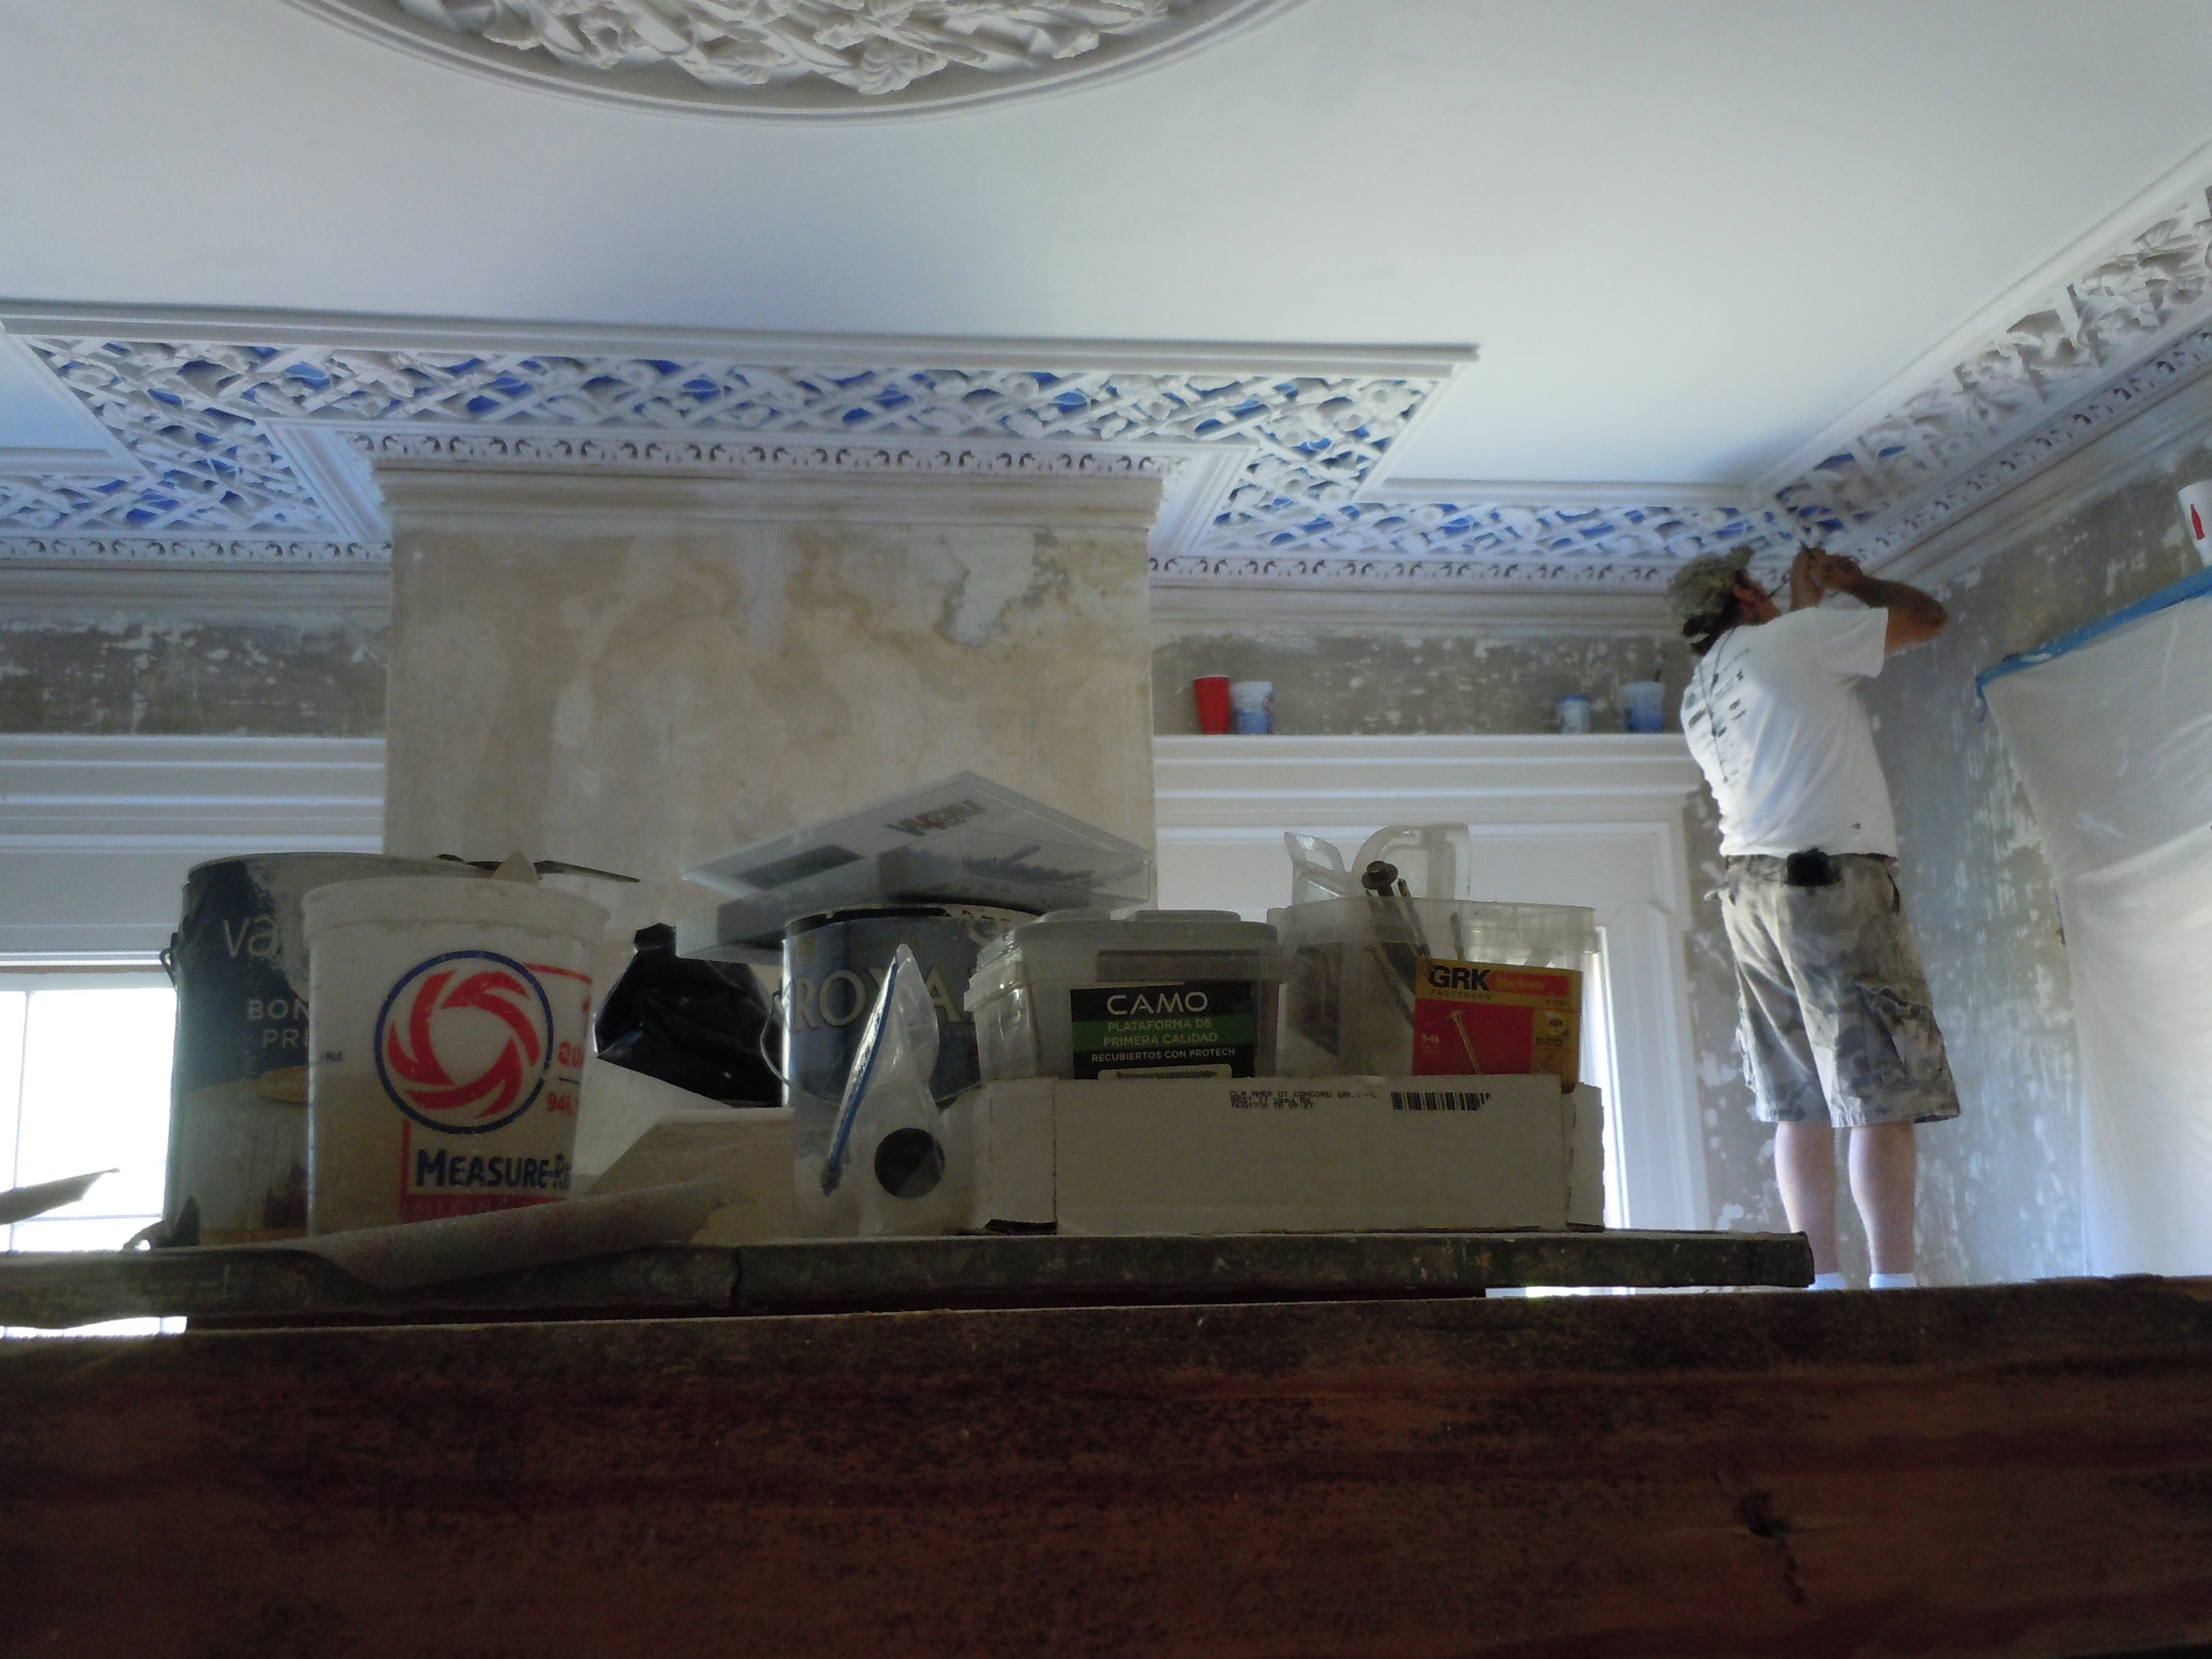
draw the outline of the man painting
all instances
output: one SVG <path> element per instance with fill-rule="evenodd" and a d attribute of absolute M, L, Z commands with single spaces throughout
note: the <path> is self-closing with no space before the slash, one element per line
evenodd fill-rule
<path fill-rule="evenodd" d="M 1698 660 L 1681 706 L 1683 732 L 1718 802 L 1726 872 L 1723 912 L 1735 963 L 1742 1048 L 1759 1119 L 1774 1123 L 1777 1181 L 1790 1226 L 1810 1240 L 1819 1289 L 1844 1288 L 1836 1244 L 1835 1127 L 1848 1130 L 1850 1187 L 1869 1241 L 1875 1289 L 1914 1284 L 1915 1125 L 1957 1116 L 1957 1095 L 1893 875 L 1897 849 L 1892 804 L 1856 684 L 1881 672 L 1886 655 L 1940 634 L 1950 619 L 1941 604 L 1918 589 L 1869 577 L 1853 561 L 1818 550 L 1800 551 L 1789 574 L 1793 606 L 1785 613 L 1747 569 L 1750 549 L 1691 560 L 1670 582 L 1668 599 Z"/>

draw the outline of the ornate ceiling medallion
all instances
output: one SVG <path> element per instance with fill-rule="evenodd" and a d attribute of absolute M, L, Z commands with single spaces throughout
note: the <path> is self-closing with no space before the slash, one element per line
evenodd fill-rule
<path fill-rule="evenodd" d="M 673 112 L 749 117 L 854 118 L 938 112 L 1099 81 L 1192 53 L 1288 9 L 1300 0 L 290 0 L 296 6 L 373 39 L 489 76 L 587 98 Z"/>

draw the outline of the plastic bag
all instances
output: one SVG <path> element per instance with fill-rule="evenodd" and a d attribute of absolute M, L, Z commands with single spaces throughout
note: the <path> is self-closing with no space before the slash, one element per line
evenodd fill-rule
<path fill-rule="evenodd" d="M 972 1154 L 962 1133 L 965 1117 L 940 1109 L 929 1087 L 939 1040 L 936 1011 L 913 950 L 899 945 L 860 1039 L 818 1180 L 821 1200 L 842 1213 L 848 1203 L 860 1236 L 907 1235 L 951 1231 L 964 1217 L 972 1179 Z"/>
<path fill-rule="evenodd" d="M 765 997 L 748 968 L 678 957 L 673 928 L 656 924 L 635 933 L 636 953 L 608 998 L 595 1024 L 600 1060 L 649 1076 L 708 1099 L 729 1103 L 776 1104 L 781 1099 L 781 1085 L 762 1053 L 772 1020 Z"/>

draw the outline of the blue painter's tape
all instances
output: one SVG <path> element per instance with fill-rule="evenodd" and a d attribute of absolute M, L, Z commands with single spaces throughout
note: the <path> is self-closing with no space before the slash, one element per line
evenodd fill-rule
<path fill-rule="evenodd" d="M 2212 568 L 2208 568 L 2154 592 L 2107 616 L 2064 634 L 2040 647 L 2008 657 L 1976 677 L 1977 695 L 1985 700 L 1986 689 L 1991 683 L 2009 674 L 2052 661 L 2134 622 L 2191 599 L 2212 594 Z"/>

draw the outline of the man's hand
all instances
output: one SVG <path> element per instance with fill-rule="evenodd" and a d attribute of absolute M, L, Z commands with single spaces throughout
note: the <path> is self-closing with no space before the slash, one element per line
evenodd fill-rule
<path fill-rule="evenodd" d="M 1800 555 L 1800 562 L 1809 564 L 1808 579 L 1824 590 L 1844 592 L 1872 608 L 1885 609 L 1888 614 L 1885 641 L 1885 650 L 1892 653 L 1936 636 L 1949 625 L 1948 611 L 1930 595 L 1908 585 L 1869 576 L 1855 559 L 1816 549 Z"/>
<path fill-rule="evenodd" d="M 1828 585 L 1821 580 L 1819 573 L 1819 562 L 1829 556 L 1820 549 L 1801 549 L 1794 559 L 1789 574 L 1792 610 L 1808 609 L 1820 603 Z"/>

